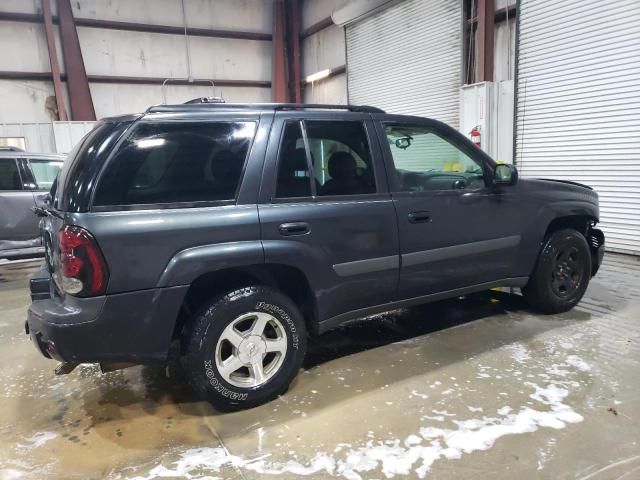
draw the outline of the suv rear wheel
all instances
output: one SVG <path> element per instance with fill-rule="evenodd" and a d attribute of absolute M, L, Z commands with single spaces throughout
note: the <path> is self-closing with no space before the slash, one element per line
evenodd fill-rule
<path fill-rule="evenodd" d="M 580 301 L 586 290 L 590 279 L 591 269 L 591 254 L 585 238 L 581 233 L 572 229 L 563 229 L 553 233 L 548 237 L 540 254 L 533 273 L 527 284 L 522 290 L 525 300 L 534 308 L 544 313 L 559 313 L 568 311 Z"/>
<path fill-rule="evenodd" d="M 185 361 L 186 373 L 195 390 L 218 410 L 230 410 L 255 406 L 273 399 L 284 392 L 299 370 L 306 351 L 306 331 L 303 318 L 297 307 L 290 299 L 274 289 L 261 286 L 253 286 L 236 290 L 214 300 L 204 306 L 196 316 L 189 339 Z"/>

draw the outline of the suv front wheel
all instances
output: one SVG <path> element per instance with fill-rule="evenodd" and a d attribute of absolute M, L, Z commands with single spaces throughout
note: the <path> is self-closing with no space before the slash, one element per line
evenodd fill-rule
<path fill-rule="evenodd" d="M 299 370 L 306 351 L 306 331 L 303 318 L 297 307 L 290 299 L 274 289 L 262 286 L 252 286 L 233 291 L 208 303 L 197 314 L 190 334 L 185 361 L 186 373 L 194 389 L 217 409 L 224 411 L 255 406 L 271 400 L 284 392 Z"/>
<path fill-rule="evenodd" d="M 559 313 L 568 311 L 580 301 L 587 289 L 591 274 L 591 254 L 585 237 L 578 231 L 571 229 L 563 229 L 553 233 L 547 238 L 540 254 L 532 275 L 527 284 L 522 290 L 525 300 L 534 308 L 544 313 Z"/>

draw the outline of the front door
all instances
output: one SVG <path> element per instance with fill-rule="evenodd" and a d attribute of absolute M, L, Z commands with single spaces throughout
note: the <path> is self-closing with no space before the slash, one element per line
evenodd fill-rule
<path fill-rule="evenodd" d="M 412 298 L 507 279 L 512 275 L 520 242 L 522 219 L 518 216 L 517 201 L 509 186 L 499 189 L 491 186 L 491 166 L 481 152 L 457 132 L 438 122 L 419 119 L 409 122 L 399 117 L 387 117 L 390 121 L 377 124 L 386 158 L 394 204 L 397 211 L 400 238 L 401 270 L 398 294 L 400 299 Z"/>
<path fill-rule="evenodd" d="M 334 112 L 305 112 L 303 120 L 298 112 L 277 113 L 271 134 L 265 165 L 259 210 L 266 263 L 291 265 L 305 274 L 316 297 L 318 320 L 323 321 L 354 310 L 393 301 L 398 281 L 399 247 L 395 210 L 390 197 L 375 131 L 369 115 L 352 113 L 343 116 Z"/>

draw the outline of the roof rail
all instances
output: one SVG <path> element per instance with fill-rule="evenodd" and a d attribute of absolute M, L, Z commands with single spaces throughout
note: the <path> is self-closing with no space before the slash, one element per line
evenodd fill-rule
<path fill-rule="evenodd" d="M 205 98 L 201 98 L 188 101 L 184 104 L 172 105 L 158 105 L 152 106 L 147 109 L 146 113 L 162 112 L 183 111 L 198 109 L 214 109 L 227 110 L 240 109 L 263 110 L 309 110 L 313 109 L 320 110 L 345 110 L 353 112 L 372 113 L 385 113 L 384 110 L 370 106 L 344 105 L 322 104 L 288 103 L 225 103 L 217 101 L 201 101 Z"/>
<path fill-rule="evenodd" d="M 221 97 L 214 97 L 211 96 L 207 97 L 200 97 L 192 99 L 188 101 L 184 102 L 184 104 L 190 104 L 211 103 L 217 103 L 215 104 L 225 103 L 225 100 Z"/>

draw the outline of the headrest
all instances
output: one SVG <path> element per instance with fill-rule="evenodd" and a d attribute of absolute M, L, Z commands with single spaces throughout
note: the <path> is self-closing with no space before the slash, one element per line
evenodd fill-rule
<path fill-rule="evenodd" d="M 330 158 L 328 164 L 328 170 L 332 179 L 344 179 L 356 176 L 357 167 L 355 159 L 349 152 L 335 152 Z"/>

